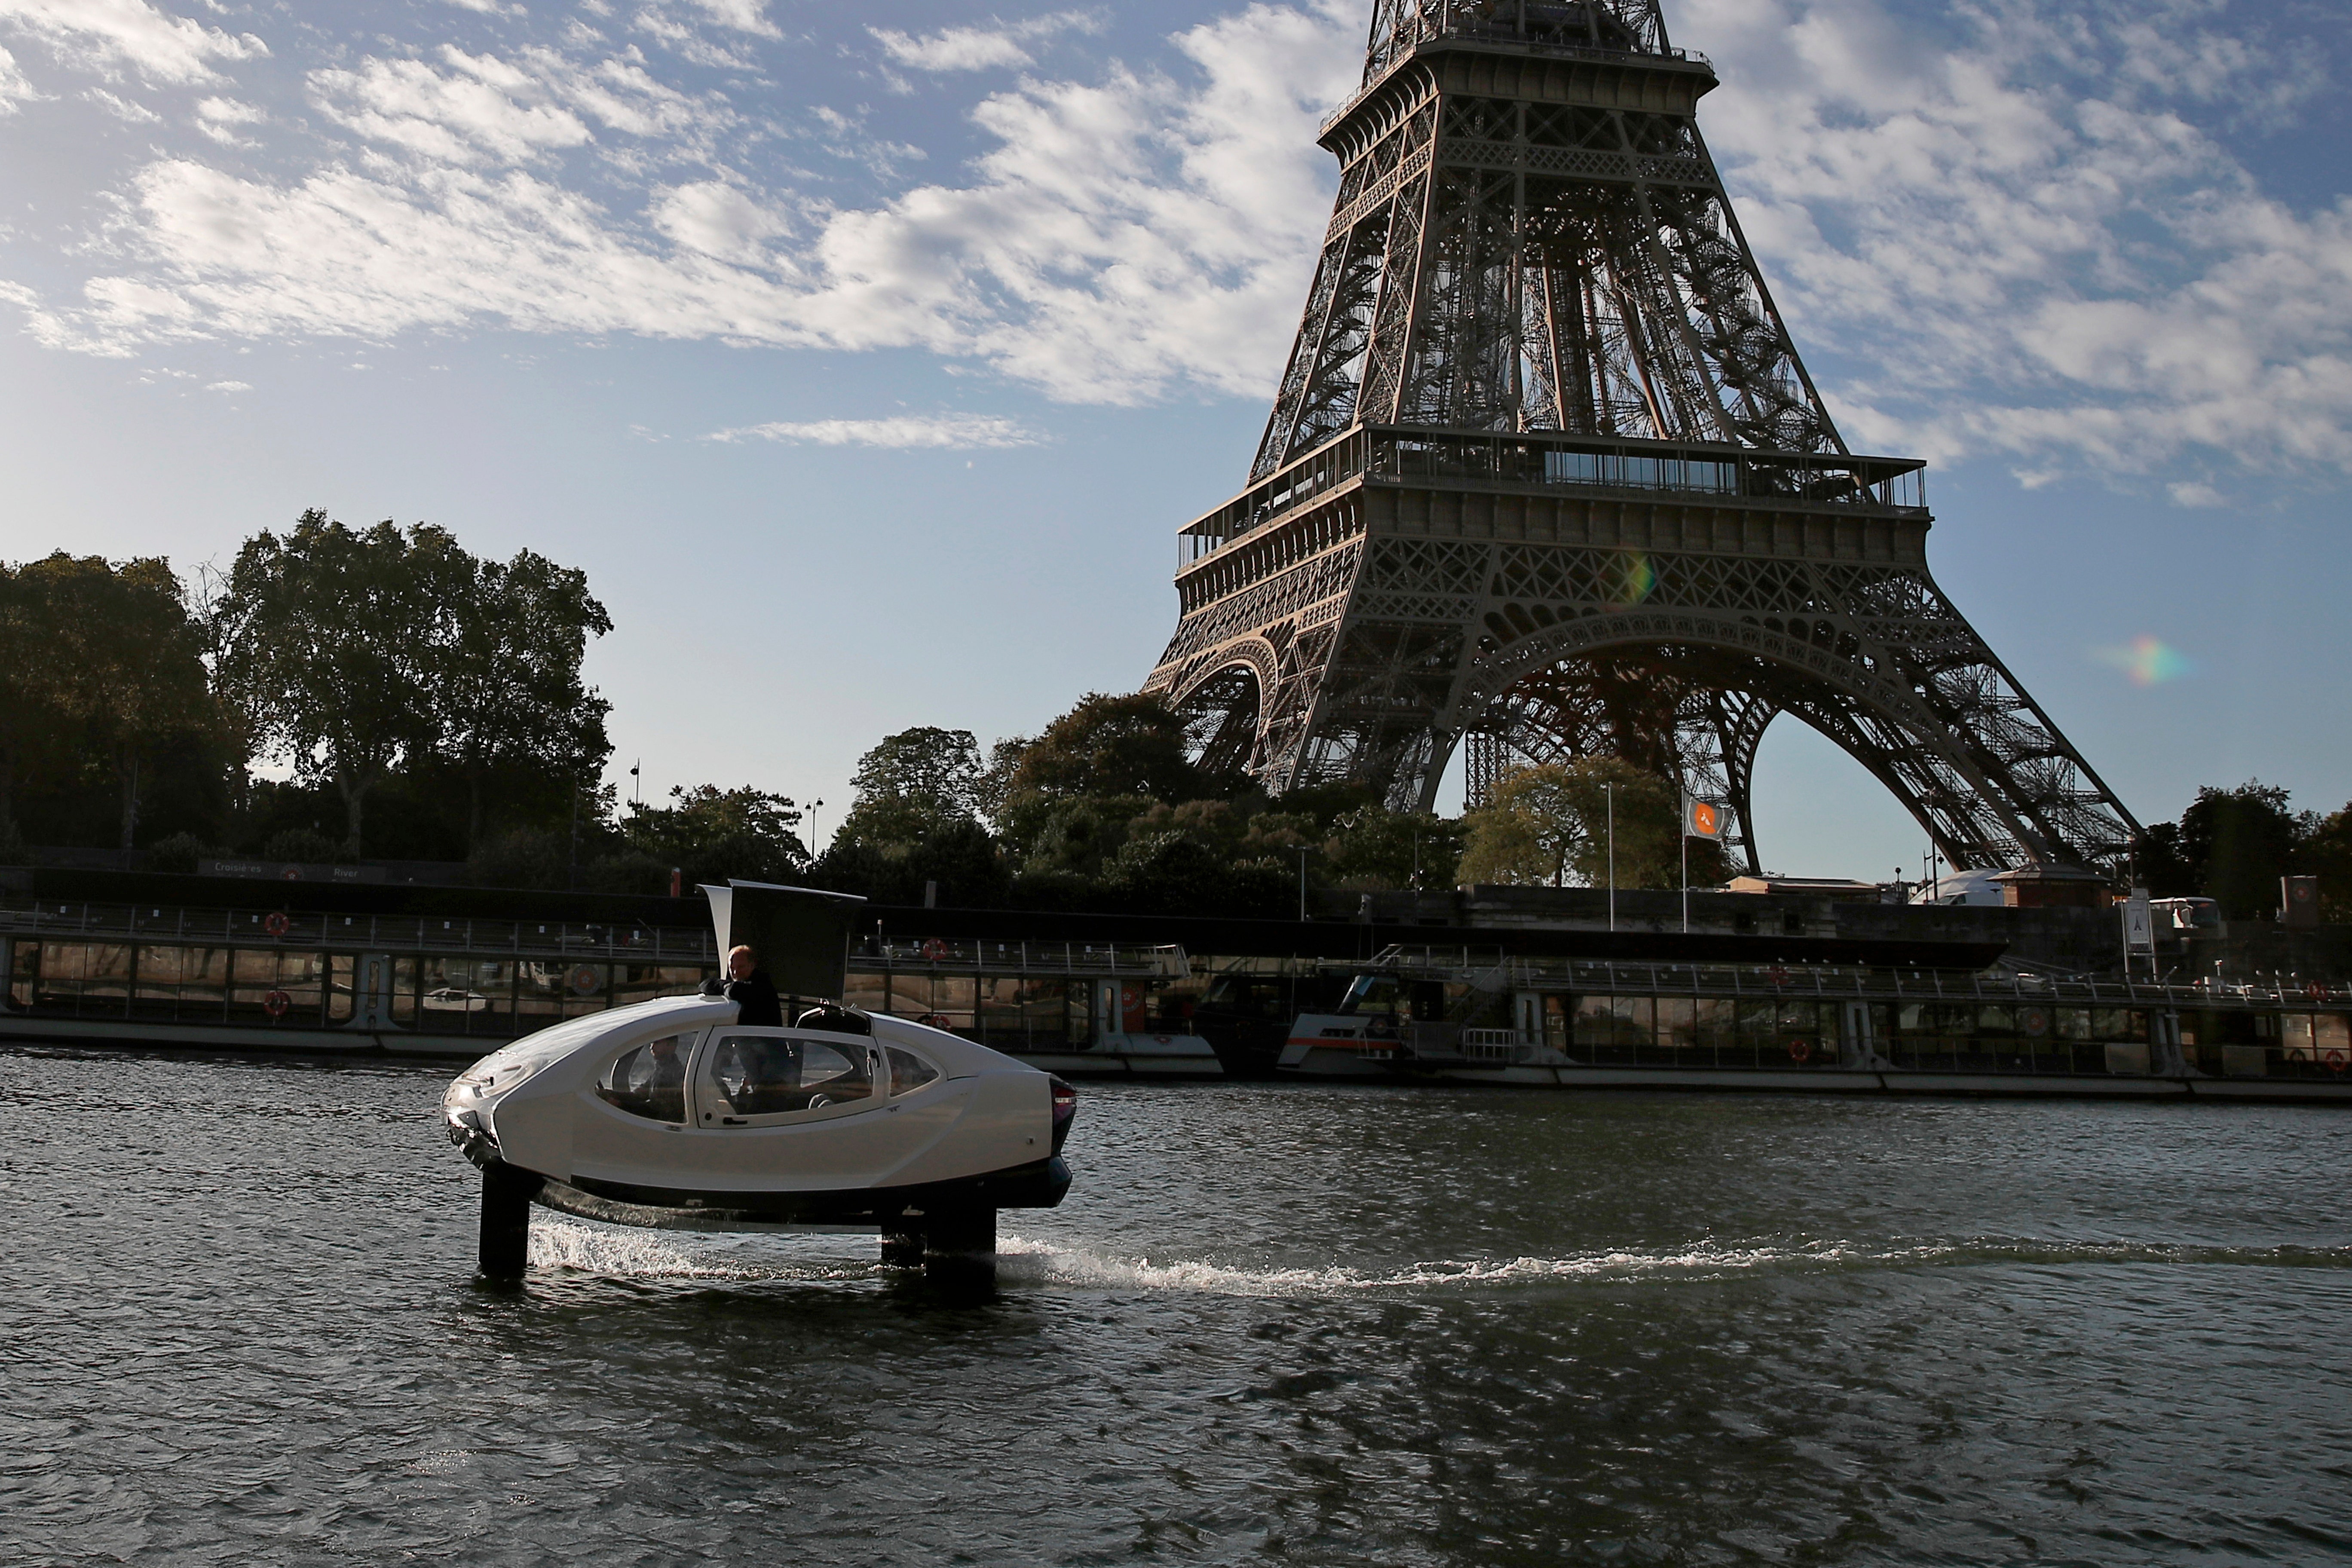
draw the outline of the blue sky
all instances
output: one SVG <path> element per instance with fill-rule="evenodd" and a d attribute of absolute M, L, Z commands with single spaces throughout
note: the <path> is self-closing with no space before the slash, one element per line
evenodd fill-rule
<path fill-rule="evenodd" d="M 822 7 L 788 0 L 409 1 L 309 8 L 210 0 L 0 0 L 0 555 L 165 553 L 184 570 L 315 504 L 347 521 L 434 521 L 481 552 L 530 546 L 584 568 L 618 623 L 590 667 L 614 706 L 615 773 L 643 756 L 649 795 L 683 782 L 751 783 L 841 809 L 856 756 L 883 733 L 915 723 L 1028 732 L 1085 690 L 1138 685 L 1173 626 L 1174 530 L 1239 487 L 1301 301 L 1335 173 L 1311 135 L 1357 73 L 1364 4 Z M 2298 4 L 1685 0 L 1667 19 L 1723 76 L 1700 119 L 1809 364 L 1855 447 L 1929 457 L 1935 572 L 2013 670 L 2143 821 L 2176 816 L 2200 784 L 2261 777 L 2326 810 L 2352 797 L 2339 646 L 2352 551 L 2352 213 L 2345 7 Z M 1756 823 L 1767 863 L 1790 873 L 1879 875 L 1918 856 L 1918 833 L 1855 766 L 1787 721 L 1766 738 Z"/>

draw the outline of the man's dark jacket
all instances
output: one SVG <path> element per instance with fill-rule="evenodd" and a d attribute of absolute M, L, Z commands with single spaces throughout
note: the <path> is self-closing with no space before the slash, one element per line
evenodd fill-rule
<path fill-rule="evenodd" d="M 762 969 L 755 968 L 746 979 L 729 981 L 722 994 L 739 1005 L 739 1026 L 781 1027 L 782 1023 L 780 999 L 772 981 Z"/>

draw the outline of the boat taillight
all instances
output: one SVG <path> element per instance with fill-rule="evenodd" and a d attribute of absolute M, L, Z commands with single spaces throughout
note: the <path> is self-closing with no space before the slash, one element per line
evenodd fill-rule
<path fill-rule="evenodd" d="M 1075 1117 L 1077 1095 L 1072 1086 L 1056 1076 L 1049 1076 L 1052 1107 L 1052 1148 L 1055 1153 L 1060 1152 L 1066 1142 Z"/>

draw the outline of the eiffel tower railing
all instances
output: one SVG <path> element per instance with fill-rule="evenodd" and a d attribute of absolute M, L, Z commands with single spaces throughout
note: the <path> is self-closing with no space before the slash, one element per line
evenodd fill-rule
<path fill-rule="evenodd" d="M 1470 488 L 1556 488 L 1637 493 L 1648 499 L 1668 491 L 1717 503 L 1826 506 L 1923 518 L 1926 512 L 1924 465 L 1919 459 L 1758 450 L 1747 447 L 1532 432 L 1452 431 L 1423 426 L 1360 426 L 1294 462 L 1179 531 L 1184 565 L 1317 500 L 1351 480 L 1409 482 L 1433 480 Z"/>

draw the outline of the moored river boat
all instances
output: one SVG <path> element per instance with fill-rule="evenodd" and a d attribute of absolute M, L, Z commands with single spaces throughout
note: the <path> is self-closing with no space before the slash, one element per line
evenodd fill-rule
<path fill-rule="evenodd" d="M 2151 981 L 1926 967 L 1532 960 L 1457 948 L 1394 948 L 1354 970 L 1339 1006 L 1297 1018 L 1278 1065 L 1286 1076 L 1386 1081 L 1506 1084 L 1546 1088 L 1683 1088 L 1853 1092 L 2166 1098 L 2352 1103 L 2352 988 L 2316 982 L 2179 984 Z"/>

